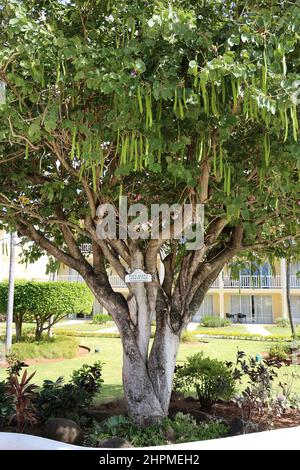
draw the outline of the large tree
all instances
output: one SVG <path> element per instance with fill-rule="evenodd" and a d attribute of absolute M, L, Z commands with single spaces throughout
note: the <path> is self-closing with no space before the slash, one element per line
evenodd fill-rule
<path fill-rule="evenodd" d="M 300 160 L 297 91 L 299 71 L 300 9 L 296 2 L 278 1 L 174 0 L 166 3 L 153 0 L 111 1 L 3 0 L 0 12 L 0 78 L 7 86 L 6 104 L 0 106 L 0 216 L 4 225 L 15 227 L 20 235 L 35 242 L 30 256 L 34 258 L 43 251 L 80 273 L 98 300 L 111 314 L 120 332 L 124 352 L 123 383 L 130 412 L 140 424 L 167 415 L 180 334 L 201 305 L 207 291 L 226 263 L 235 256 L 277 245 L 288 239 L 299 237 L 299 180 Z M 155 203 L 202 203 L 205 209 L 205 242 L 195 250 L 187 250 L 184 240 L 178 241 L 173 230 L 170 239 L 100 239 L 97 235 L 97 207 L 109 201 L 117 205 L 120 194 L 128 196 L 130 202 Z M 153 276 L 152 283 L 128 283 L 129 297 L 113 291 L 107 275 L 108 264 L 124 279 L 127 272 L 140 268 Z M 80 249 L 82 243 L 91 243 L 93 259 L 91 264 Z M 156 314 L 155 338 L 150 349 L 151 317 Z M 164 279 L 159 278 L 157 268 L 159 255 L 165 267 Z"/>

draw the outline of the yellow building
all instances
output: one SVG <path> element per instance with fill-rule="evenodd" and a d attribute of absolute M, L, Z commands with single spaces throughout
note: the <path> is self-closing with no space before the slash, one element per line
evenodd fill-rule
<path fill-rule="evenodd" d="M 203 315 L 216 315 L 222 317 L 233 315 L 233 320 L 250 323 L 273 324 L 277 318 L 282 317 L 287 318 L 288 316 L 286 293 L 287 289 L 286 260 L 280 260 L 275 263 L 275 274 L 271 269 L 270 265 L 266 263 L 261 266 L 258 271 L 253 274 L 250 269 L 241 271 L 238 280 L 232 278 L 228 269 L 223 270 L 208 292 L 200 309 L 194 317 L 193 321 L 199 321 Z M 291 267 L 290 283 L 291 289 L 291 303 L 292 311 L 295 322 L 300 323 L 300 279 L 297 275 L 300 270 L 300 263 L 293 263 Z M 65 267 L 60 269 L 57 279 L 60 280 L 78 282 L 83 281 L 78 274 L 69 268 Z M 124 293 L 126 296 L 127 290 L 126 285 L 118 276 L 111 271 L 109 277 L 111 285 L 114 289 Z M 102 311 L 101 306 L 96 301 L 95 308 L 95 312 Z M 244 317 L 238 319 L 238 314 L 242 314 Z"/>
<path fill-rule="evenodd" d="M 209 290 L 201 307 L 195 316 L 193 321 L 199 321 L 203 315 L 216 315 L 222 317 L 233 315 L 234 321 L 241 321 L 266 324 L 274 323 L 276 318 L 288 316 L 287 310 L 286 289 L 287 280 L 285 260 L 278 260 L 275 264 L 275 273 L 267 262 L 254 271 L 250 267 L 241 271 L 238 280 L 231 278 L 229 269 L 225 268 Z M 53 275 L 46 274 L 47 269 L 48 257 L 44 256 L 34 263 L 27 265 L 21 262 L 21 246 L 17 247 L 17 259 L 16 278 L 31 280 L 53 280 Z M 300 278 L 297 274 L 300 270 L 300 263 L 294 263 L 291 267 L 290 281 L 291 291 L 291 306 L 295 322 L 300 323 Z M 9 258 L 9 236 L 0 230 L 0 281 L 8 280 Z M 56 280 L 75 282 L 83 282 L 82 278 L 74 271 L 65 266 L 61 266 L 58 273 L 55 277 Z M 110 283 L 115 290 L 122 292 L 126 295 L 128 291 L 125 283 L 112 270 L 109 274 Z M 94 312 L 102 312 L 102 307 L 95 300 Z M 89 245 L 82 246 L 82 251 L 89 253 Z M 160 270 L 160 277 L 164 276 L 162 264 Z M 244 318 L 238 318 L 238 314 L 242 314 Z"/>

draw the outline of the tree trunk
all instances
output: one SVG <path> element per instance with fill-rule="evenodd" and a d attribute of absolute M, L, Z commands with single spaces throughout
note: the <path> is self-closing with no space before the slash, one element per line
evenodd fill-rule
<path fill-rule="evenodd" d="M 154 341 L 149 358 L 145 361 L 137 346 L 128 351 L 123 348 L 123 384 L 129 412 L 136 423 L 142 426 L 157 422 L 168 415 L 175 366 L 179 343 L 179 336 L 171 334 L 170 330 L 166 328 L 157 335 Z"/>
<path fill-rule="evenodd" d="M 35 341 L 40 341 L 42 337 L 43 331 L 43 325 L 41 325 L 37 324 L 35 332 Z"/>
<path fill-rule="evenodd" d="M 168 414 L 173 382 L 174 373 L 180 341 L 180 331 L 176 334 L 172 331 L 166 321 L 162 325 L 158 324 L 156 333 L 150 354 L 148 367 L 150 376 L 163 411 L 164 417 Z"/>
<path fill-rule="evenodd" d="M 15 318 L 15 326 L 16 336 L 16 340 L 17 342 L 21 340 L 22 334 L 22 319 L 18 318 Z"/>

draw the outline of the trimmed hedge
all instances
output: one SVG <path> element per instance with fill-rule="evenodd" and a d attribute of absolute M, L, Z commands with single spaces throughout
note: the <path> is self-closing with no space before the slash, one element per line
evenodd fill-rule
<path fill-rule="evenodd" d="M 80 331 L 76 331 L 64 329 L 58 330 L 60 329 L 55 329 L 54 332 L 55 335 L 60 336 L 81 337 L 92 337 L 113 338 L 119 338 L 120 336 L 118 332 L 112 333 L 107 332 L 109 333 L 101 332 L 103 333 L 96 332 Z"/>
<path fill-rule="evenodd" d="M 35 321 L 37 325 L 37 339 L 39 339 L 44 329 L 44 324 L 48 322 L 53 315 L 53 324 L 59 321 L 60 319 L 69 314 L 90 314 L 92 310 L 94 298 L 87 285 L 83 283 L 61 282 L 37 282 L 17 281 L 15 285 L 14 306 L 14 320 L 16 324 L 16 328 L 17 338 L 20 338 L 22 333 L 22 323 L 25 321 Z M 8 283 L 4 282 L 0 284 L 0 313 L 6 310 L 8 294 Z"/>

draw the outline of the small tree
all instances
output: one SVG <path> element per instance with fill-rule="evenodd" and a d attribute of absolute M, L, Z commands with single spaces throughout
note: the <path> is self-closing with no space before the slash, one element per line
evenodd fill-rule
<path fill-rule="evenodd" d="M 15 288 L 15 309 L 14 316 L 18 333 L 17 339 L 20 339 L 22 332 L 22 324 L 25 319 L 30 319 L 35 321 L 36 325 L 35 337 L 37 341 L 41 339 L 43 332 L 69 314 L 79 314 L 77 313 L 91 314 L 93 303 L 93 295 L 85 284 L 62 282 L 17 282 Z M 0 285 L 0 304 L 6 301 L 8 287 L 6 282 Z"/>
<path fill-rule="evenodd" d="M 299 237 L 299 110 L 297 104 L 299 65 L 300 9 L 296 2 L 285 1 L 177 0 L 166 2 L 154 0 L 94 2 L 83 0 L 41 2 L 36 0 L 3 0 L 0 12 L 0 77 L 7 85 L 6 105 L 0 105 L 0 217 L 7 227 L 15 225 L 20 235 L 34 242 L 36 251 L 45 252 L 81 274 L 99 302 L 112 316 L 119 330 L 124 352 L 123 384 L 130 414 L 140 423 L 160 419 L 168 413 L 174 371 L 181 333 L 199 309 L 208 290 L 226 263 L 238 255 L 273 247 L 286 239 Z M 171 229 L 169 238 L 139 239 L 109 236 L 104 239 L 97 236 L 99 207 L 106 202 L 118 207 L 120 193 L 128 197 L 130 203 L 138 201 L 149 208 L 153 203 L 205 205 L 205 242 L 195 251 L 186 250 L 183 226 L 179 234 Z M 109 265 L 124 281 L 128 272 L 139 268 L 152 275 L 152 283 L 127 283 L 130 292 L 128 297 L 112 289 L 106 269 Z M 83 243 L 91 244 L 93 258 L 88 260 L 81 248 Z M 163 259 L 165 278 L 158 277 L 157 259 Z M 156 316 L 155 338 L 151 343 L 151 319 Z"/>

